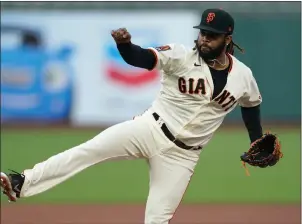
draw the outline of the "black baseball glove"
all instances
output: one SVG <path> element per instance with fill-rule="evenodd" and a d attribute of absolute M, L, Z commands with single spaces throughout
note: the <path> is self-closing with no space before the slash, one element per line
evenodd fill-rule
<path fill-rule="evenodd" d="M 268 132 L 265 134 L 259 139 L 252 143 L 250 149 L 246 152 L 240 157 L 244 167 L 246 168 L 246 167 L 246 163 L 252 166 L 257 167 L 264 168 L 269 166 L 273 166 L 283 157 L 283 153 L 281 151 L 281 145 L 276 135 Z M 248 170 L 246 169 L 247 173 L 247 175 L 249 175 Z"/>

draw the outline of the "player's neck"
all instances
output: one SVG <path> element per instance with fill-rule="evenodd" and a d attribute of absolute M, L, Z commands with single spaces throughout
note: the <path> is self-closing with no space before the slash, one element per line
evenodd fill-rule
<path fill-rule="evenodd" d="M 225 52 L 220 55 L 220 56 L 215 59 L 207 61 L 208 66 L 216 70 L 222 70 L 226 69 L 229 65 L 229 59 Z"/>

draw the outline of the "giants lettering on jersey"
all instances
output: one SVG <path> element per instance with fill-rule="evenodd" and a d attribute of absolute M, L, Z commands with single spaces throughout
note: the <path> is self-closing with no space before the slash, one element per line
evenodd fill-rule
<path fill-rule="evenodd" d="M 225 90 L 224 90 L 222 94 L 213 100 L 215 101 L 220 105 L 221 105 L 222 109 L 223 107 L 225 111 L 229 110 L 237 101 L 234 96 L 231 95 L 229 91 Z"/>
<path fill-rule="evenodd" d="M 198 94 L 206 94 L 205 85 L 205 80 L 201 78 L 199 78 L 196 82 L 194 78 L 189 78 L 188 81 L 188 86 L 186 81 L 187 80 L 181 77 L 181 78 L 178 79 L 178 84 L 179 90 L 181 93 Z"/>
<path fill-rule="evenodd" d="M 186 79 L 185 79 L 181 77 L 181 78 L 178 79 L 178 83 L 179 91 L 182 93 L 187 94 L 185 93 L 194 94 L 200 94 L 200 93 L 204 95 L 206 94 L 205 85 L 205 80 L 201 78 L 199 78 L 196 83 L 195 78 L 189 78 L 187 83 Z M 224 89 L 223 93 L 214 100 L 215 101 L 226 111 L 228 111 L 237 101 L 234 96 L 231 95 L 229 91 L 225 90 Z"/>

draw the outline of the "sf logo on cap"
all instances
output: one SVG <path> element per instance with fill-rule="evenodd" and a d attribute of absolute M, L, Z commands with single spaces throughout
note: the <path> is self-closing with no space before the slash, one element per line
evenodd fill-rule
<path fill-rule="evenodd" d="M 207 20 L 206 18 L 207 22 L 208 23 L 214 20 L 215 14 L 216 13 L 208 13 Z"/>

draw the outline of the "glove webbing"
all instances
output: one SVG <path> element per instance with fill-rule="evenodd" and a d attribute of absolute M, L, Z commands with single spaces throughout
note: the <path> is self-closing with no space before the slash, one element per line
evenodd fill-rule
<path fill-rule="evenodd" d="M 274 148 L 273 154 L 272 152 L 271 156 L 277 156 L 279 159 L 283 157 L 283 154 L 280 149 L 281 149 L 281 147 L 280 143 L 276 137 Z M 240 162 L 242 162 L 242 166 L 245 170 L 246 176 L 250 176 L 250 173 L 246 165 L 246 162 L 242 161 Z M 249 150 L 252 150 L 255 144 L 256 144 L 264 138 L 264 136 L 262 137 L 251 144 L 251 149 Z M 261 152 L 257 152 L 259 153 L 252 154 L 250 155 L 255 156 Z M 267 130 L 266 135 L 270 134 L 270 131 L 268 131 Z"/>

